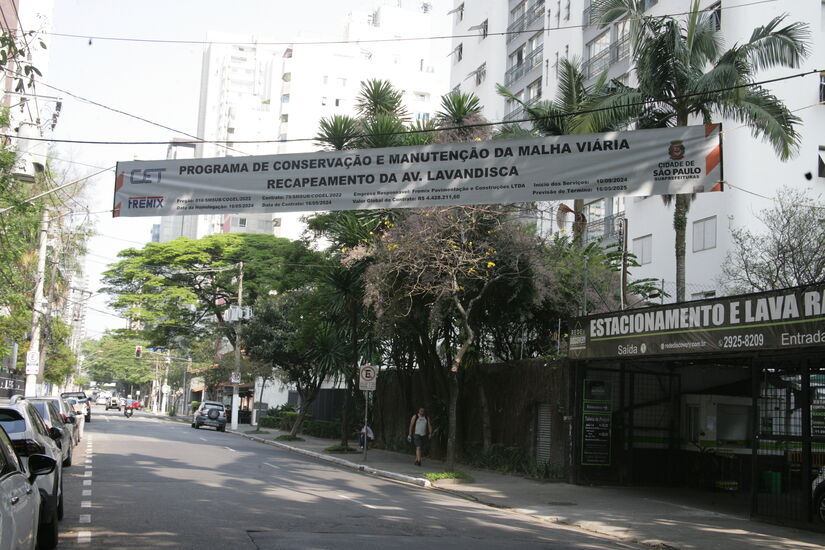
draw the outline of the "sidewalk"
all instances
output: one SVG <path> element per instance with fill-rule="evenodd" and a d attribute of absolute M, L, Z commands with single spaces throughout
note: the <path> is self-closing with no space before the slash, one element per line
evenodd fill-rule
<path fill-rule="evenodd" d="M 434 488 L 499 508 L 504 508 L 544 520 L 576 526 L 586 530 L 663 549 L 702 550 L 747 550 L 758 549 L 807 550 L 822 549 L 825 544 L 825 534 L 751 521 L 747 516 L 688 506 L 666 490 L 619 487 L 589 487 L 557 482 L 544 482 L 483 470 L 474 469 L 461 465 L 460 470 L 475 479 L 472 483 L 448 484 L 436 483 Z M 432 486 L 421 474 L 444 471 L 444 463 L 426 459 L 422 467 L 415 466 L 411 455 L 370 449 L 365 463 L 362 454 L 327 453 L 323 450 L 338 441 L 302 436 L 304 441 L 275 441 L 277 436 L 286 432 L 267 428 L 268 434 L 245 434 L 253 427 L 243 426 L 231 433 L 377 475 L 428 487 Z M 357 440 L 350 443 L 357 447 Z"/>

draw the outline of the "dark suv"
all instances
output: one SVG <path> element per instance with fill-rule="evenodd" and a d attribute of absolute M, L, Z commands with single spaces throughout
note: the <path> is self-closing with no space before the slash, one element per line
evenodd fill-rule
<path fill-rule="evenodd" d="M 814 511 L 814 515 L 817 520 L 825 524 L 825 466 L 820 471 L 818 476 L 814 480 L 812 484 Z"/>
<path fill-rule="evenodd" d="M 224 404 L 220 402 L 210 401 L 203 401 L 195 412 L 193 420 L 192 427 L 197 429 L 204 425 L 215 427 L 217 431 L 225 432 L 226 424 L 226 412 Z"/>

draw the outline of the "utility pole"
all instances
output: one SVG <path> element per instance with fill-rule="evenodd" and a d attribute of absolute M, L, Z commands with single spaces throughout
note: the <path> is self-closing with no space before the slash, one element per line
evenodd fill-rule
<path fill-rule="evenodd" d="M 161 388 L 162 398 L 161 406 L 161 410 L 164 414 L 167 412 L 168 396 L 169 392 L 168 381 L 168 375 L 169 367 L 171 360 L 169 353 L 169 350 L 167 350 L 165 360 L 165 369 L 163 381 Z"/>
<path fill-rule="evenodd" d="M 38 379 L 43 370 L 40 351 L 41 321 L 41 312 L 44 296 L 44 285 L 49 223 L 48 210 L 44 209 L 41 219 L 37 271 L 32 317 L 32 327 L 29 351 L 27 356 L 26 381 L 24 395 L 30 396 L 39 395 Z M 37 364 L 30 367 L 28 357 L 36 357 Z"/>
<path fill-rule="evenodd" d="M 627 307 L 627 259 L 628 233 L 628 220 L 625 216 L 618 220 L 619 229 L 621 230 L 621 251 L 622 249 L 621 258 L 620 289 L 620 309 L 623 310 Z"/>
<path fill-rule="evenodd" d="M 238 294 L 237 300 L 238 306 L 237 318 L 235 322 L 235 370 L 232 375 L 232 380 L 233 391 L 231 407 L 231 430 L 238 430 L 239 392 L 241 355 L 240 348 L 241 341 L 240 336 L 240 332 L 243 291 L 243 271 L 244 263 L 240 260 L 239 265 Z"/>

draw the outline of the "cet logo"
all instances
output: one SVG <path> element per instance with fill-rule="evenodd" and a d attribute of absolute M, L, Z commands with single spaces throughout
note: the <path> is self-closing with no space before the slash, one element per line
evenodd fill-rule
<path fill-rule="evenodd" d="M 684 158 L 685 152 L 685 147 L 681 139 L 676 141 L 672 141 L 668 149 L 668 153 L 671 160 L 680 160 Z"/>
<path fill-rule="evenodd" d="M 149 209 L 162 208 L 165 197 L 163 196 L 158 196 L 150 197 L 133 197 L 128 199 L 128 209 Z"/>
<path fill-rule="evenodd" d="M 161 183 L 162 173 L 167 170 L 163 168 L 150 168 L 146 169 L 135 169 L 130 172 L 130 184 L 149 184 L 154 183 L 159 184 Z"/>

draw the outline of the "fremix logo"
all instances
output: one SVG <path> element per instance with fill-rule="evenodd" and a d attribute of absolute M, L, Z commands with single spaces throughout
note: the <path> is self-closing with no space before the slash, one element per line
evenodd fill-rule
<path fill-rule="evenodd" d="M 135 169 L 130 172 L 129 176 L 131 184 L 161 184 L 162 174 L 167 169 L 163 168 L 148 168 L 146 169 Z"/>
<path fill-rule="evenodd" d="M 163 207 L 164 196 L 148 196 L 144 197 L 132 197 L 128 199 L 128 209 L 157 209 Z"/>
<path fill-rule="evenodd" d="M 685 152 L 685 147 L 683 141 L 679 140 L 671 141 L 670 145 L 668 149 L 668 153 L 671 160 L 680 160 L 684 158 Z"/>

